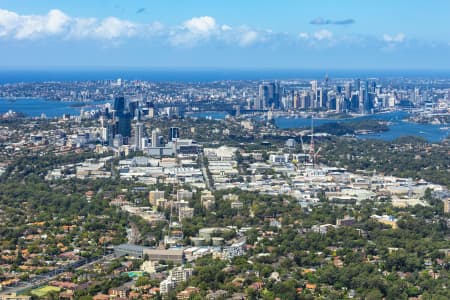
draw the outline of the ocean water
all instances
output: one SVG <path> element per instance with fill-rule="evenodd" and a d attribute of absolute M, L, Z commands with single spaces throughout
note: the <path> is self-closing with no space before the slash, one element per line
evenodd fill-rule
<path fill-rule="evenodd" d="M 297 70 L 291 70 L 263 69 L 259 70 L 251 69 L 242 70 L 230 69 L 121 69 L 81 70 L 30 70 L 2 69 L 0 72 L 0 84 L 10 83 L 25 82 L 64 81 L 110 80 L 114 80 L 118 78 L 129 80 L 164 81 L 193 82 L 207 82 L 223 80 L 256 80 L 311 79 L 320 79 L 324 78 L 326 74 L 331 78 L 365 78 L 369 77 L 392 78 L 406 77 L 411 78 L 423 77 L 430 78 L 450 78 L 450 71 L 383 70 L 307 70 L 303 69 Z"/>

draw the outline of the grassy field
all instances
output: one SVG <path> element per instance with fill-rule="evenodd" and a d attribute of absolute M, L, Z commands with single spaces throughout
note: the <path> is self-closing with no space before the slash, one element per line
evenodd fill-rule
<path fill-rule="evenodd" d="M 31 293 L 31 294 L 36 296 L 38 297 L 42 297 L 50 293 L 51 292 L 59 292 L 61 289 L 57 287 L 49 286 L 45 286 L 40 288 L 32 290 Z"/>

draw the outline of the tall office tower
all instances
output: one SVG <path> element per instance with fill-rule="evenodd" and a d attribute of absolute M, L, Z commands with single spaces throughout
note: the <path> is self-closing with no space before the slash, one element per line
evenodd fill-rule
<path fill-rule="evenodd" d="M 131 135 L 131 119 L 132 121 L 131 115 L 129 112 L 125 112 L 120 116 L 118 118 L 118 133 L 122 135 L 124 137 L 130 137 Z"/>
<path fill-rule="evenodd" d="M 295 92 L 295 94 L 293 96 L 293 107 L 294 109 L 298 109 L 301 108 L 300 97 L 298 93 L 299 92 Z"/>
<path fill-rule="evenodd" d="M 351 82 L 346 82 L 344 86 L 345 92 L 345 96 L 348 100 L 349 99 L 351 98 L 352 88 Z"/>
<path fill-rule="evenodd" d="M 135 126 L 135 148 L 138 150 L 142 150 L 144 147 L 143 138 L 144 140 L 144 124 L 140 122 L 137 122 Z"/>
<path fill-rule="evenodd" d="M 415 104 L 417 104 L 421 102 L 420 96 L 420 92 L 419 88 L 416 87 L 412 93 L 411 97 L 411 101 Z"/>
<path fill-rule="evenodd" d="M 316 104 L 318 99 L 317 100 L 318 84 L 317 80 L 314 80 L 310 82 L 311 86 L 312 95 L 311 100 L 311 107 L 314 108 L 318 105 Z"/>
<path fill-rule="evenodd" d="M 252 100 L 253 99 L 249 98 L 245 101 L 247 101 L 247 105 L 246 107 L 249 111 L 252 107 Z"/>
<path fill-rule="evenodd" d="M 169 132 L 169 141 L 173 141 L 179 138 L 179 128 L 177 127 L 170 127 Z"/>
<path fill-rule="evenodd" d="M 370 92 L 375 93 L 377 85 L 375 81 L 372 81 L 370 89 Z"/>
<path fill-rule="evenodd" d="M 376 95 L 379 96 L 382 94 L 382 89 L 381 85 L 377 85 L 375 91 Z"/>
<path fill-rule="evenodd" d="M 266 85 L 262 84 L 260 84 L 259 87 L 258 98 L 255 103 L 255 109 L 260 109 L 264 108 L 266 103 L 266 99 L 268 98 L 268 89 Z"/>
<path fill-rule="evenodd" d="M 303 91 L 301 95 L 301 101 L 300 99 L 301 106 L 302 108 L 306 109 L 311 107 L 311 98 L 309 94 L 305 91 Z"/>
<path fill-rule="evenodd" d="M 114 99 L 114 102 L 113 109 L 115 113 L 115 116 L 119 116 L 123 114 L 125 111 L 125 99 L 123 96 L 119 96 Z"/>
<path fill-rule="evenodd" d="M 335 111 L 338 113 L 342 111 L 343 111 L 344 99 L 345 98 L 341 95 L 338 95 L 335 99 Z"/>
<path fill-rule="evenodd" d="M 323 106 L 324 95 L 323 90 L 322 88 L 317 88 L 316 93 L 316 102 L 315 107 L 320 108 L 324 107 Z"/>
<path fill-rule="evenodd" d="M 352 93 L 351 102 L 351 110 L 354 112 L 359 112 L 359 96 L 357 92 L 356 91 L 353 95 Z"/>
<path fill-rule="evenodd" d="M 316 92 L 318 87 L 318 83 L 317 80 L 314 80 L 310 82 L 311 86 L 311 90 L 315 93 Z"/>
<path fill-rule="evenodd" d="M 160 147 L 160 143 L 159 136 L 160 131 L 157 127 L 156 129 L 152 130 L 151 140 L 152 146 L 153 147 Z"/>
<path fill-rule="evenodd" d="M 136 114 L 139 108 L 139 105 L 137 101 L 130 101 L 128 104 L 128 110 L 130 113 L 132 118 L 136 118 Z"/>
<path fill-rule="evenodd" d="M 258 110 L 264 109 L 263 108 L 262 101 L 259 96 L 254 99 L 253 100 L 253 109 Z"/>
<path fill-rule="evenodd" d="M 364 114 L 369 114 L 371 110 L 371 104 L 370 106 L 371 100 L 369 96 L 369 83 L 367 80 L 365 83 L 364 94 L 363 111 Z"/>
<path fill-rule="evenodd" d="M 361 84 L 360 82 L 359 92 L 358 97 L 359 95 L 358 111 L 361 113 L 364 113 L 364 89 L 362 85 Z"/>
<path fill-rule="evenodd" d="M 131 114 L 127 111 L 126 110 L 126 104 L 124 96 L 120 96 L 115 98 L 114 103 L 114 119 L 115 117 L 117 123 L 117 127 L 115 132 L 125 138 L 127 138 L 131 136 Z"/>
<path fill-rule="evenodd" d="M 275 99 L 276 85 L 273 83 L 265 83 L 260 85 L 259 86 L 259 90 L 258 97 L 260 102 L 261 108 L 271 108 L 272 106 L 279 105 L 278 100 Z"/>
<path fill-rule="evenodd" d="M 280 87 L 280 83 L 277 81 L 275 81 L 274 86 L 273 103 L 274 108 L 278 109 L 279 107 L 280 109 L 280 103 L 283 92 L 282 88 Z"/>
<path fill-rule="evenodd" d="M 294 91 L 290 90 L 292 91 L 287 92 L 283 92 L 283 95 L 281 99 L 281 103 L 282 109 L 286 109 L 284 110 L 290 109 L 294 107 Z"/>
<path fill-rule="evenodd" d="M 108 145 L 112 146 L 116 130 L 116 125 L 113 121 L 112 123 L 108 123 L 106 126 L 106 137 L 105 141 L 106 141 Z"/>
<path fill-rule="evenodd" d="M 358 91 L 359 91 L 361 87 L 361 83 L 360 79 L 356 79 L 354 82 L 355 90 Z"/>
<path fill-rule="evenodd" d="M 336 98 L 337 96 L 335 92 L 331 90 L 326 93 L 325 105 L 327 109 L 335 109 L 336 102 Z M 337 95 L 341 95 L 340 93 Z"/>

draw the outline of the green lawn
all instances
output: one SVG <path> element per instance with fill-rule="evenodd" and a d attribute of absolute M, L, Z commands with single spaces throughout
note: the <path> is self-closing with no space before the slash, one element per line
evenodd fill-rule
<path fill-rule="evenodd" d="M 38 297 L 42 297 L 46 295 L 51 292 L 60 292 L 62 288 L 50 286 L 45 286 L 31 291 L 31 295 L 32 294 Z"/>

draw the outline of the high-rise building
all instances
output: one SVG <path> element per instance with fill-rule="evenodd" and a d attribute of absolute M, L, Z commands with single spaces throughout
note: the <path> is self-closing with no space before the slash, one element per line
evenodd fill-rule
<path fill-rule="evenodd" d="M 272 107 L 277 108 L 279 107 L 279 102 L 280 92 L 281 90 L 278 82 L 274 83 L 266 83 L 259 85 L 259 91 L 258 98 L 260 102 L 260 106 L 261 104 L 263 109 Z"/>
<path fill-rule="evenodd" d="M 144 140 L 144 124 L 140 122 L 137 122 L 135 126 L 135 147 L 137 150 L 141 150 L 145 147 L 144 143 L 143 138 Z"/>
<path fill-rule="evenodd" d="M 160 147 L 160 141 L 159 137 L 160 131 L 157 127 L 157 129 L 152 130 L 151 141 L 152 145 L 150 146 L 155 147 Z"/>
<path fill-rule="evenodd" d="M 354 82 L 355 90 L 358 91 L 360 90 L 361 84 L 360 79 L 356 79 Z"/>
<path fill-rule="evenodd" d="M 325 101 L 324 96 L 325 98 L 325 92 L 324 94 L 323 88 L 317 88 L 316 93 L 316 98 L 317 100 L 316 107 L 321 108 L 325 106 Z"/>
<path fill-rule="evenodd" d="M 114 99 L 114 107 L 113 105 L 114 112 L 114 116 L 117 126 L 115 132 L 115 134 L 119 134 L 124 138 L 129 138 L 131 135 L 131 114 L 127 111 L 125 98 L 123 96 L 119 96 Z"/>
<path fill-rule="evenodd" d="M 311 104 L 311 108 L 313 108 L 317 107 L 318 93 L 318 84 L 317 80 L 314 80 L 310 82 L 311 86 Z"/>
<path fill-rule="evenodd" d="M 179 134 L 179 128 L 177 127 L 170 127 L 169 132 L 169 141 L 172 141 L 179 138 L 180 137 Z"/>
<path fill-rule="evenodd" d="M 115 112 L 116 116 L 118 116 L 122 115 L 125 111 L 125 99 L 123 96 L 119 96 L 114 99 L 114 104 L 113 109 Z"/>
<path fill-rule="evenodd" d="M 124 137 L 130 137 L 131 135 L 131 122 L 132 118 L 130 113 L 128 112 L 126 112 L 119 116 L 118 117 L 118 133 L 122 135 Z"/>
<path fill-rule="evenodd" d="M 349 99 L 351 98 L 352 88 L 351 82 L 346 82 L 344 86 L 345 92 L 345 96 L 348 100 Z"/>
<path fill-rule="evenodd" d="M 371 100 L 369 96 L 370 94 L 369 87 L 369 83 L 370 82 L 366 81 L 365 84 L 363 102 L 363 113 L 365 114 L 369 114 L 371 111 Z"/>
<path fill-rule="evenodd" d="M 360 113 L 364 113 L 364 96 L 365 94 L 364 89 L 360 82 L 358 80 L 359 84 L 359 92 L 358 96 L 359 96 L 358 110 Z"/>
<path fill-rule="evenodd" d="M 279 82 L 277 80 L 274 85 L 273 105 L 273 107 L 277 109 L 280 108 L 280 103 L 283 92 L 282 88 L 281 87 Z"/>

